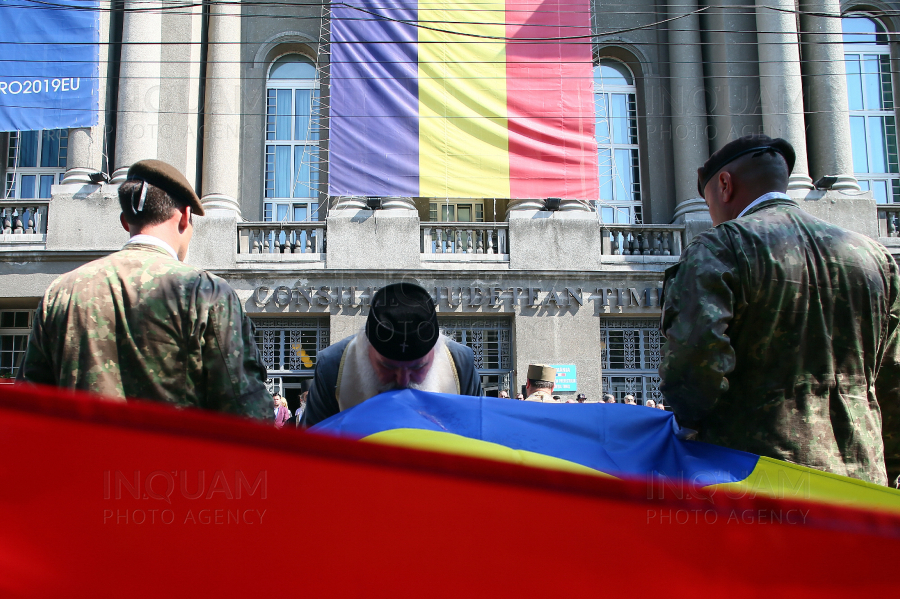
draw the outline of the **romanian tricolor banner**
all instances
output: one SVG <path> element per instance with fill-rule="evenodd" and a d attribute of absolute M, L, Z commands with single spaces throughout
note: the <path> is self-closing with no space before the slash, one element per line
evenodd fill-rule
<path fill-rule="evenodd" d="M 668 485 L 682 488 L 685 483 L 702 491 L 711 500 L 724 494 L 821 501 L 838 505 L 888 510 L 900 515 L 900 491 L 766 457 L 704 443 L 684 440 L 672 412 L 625 404 L 547 404 L 492 398 L 476 398 L 406 390 L 387 392 L 318 424 L 313 430 L 366 441 L 466 455 L 543 468 L 607 477 L 648 480 L 650 493 L 664 493 Z"/>
<path fill-rule="evenodd" d="M 597 199 L 598 195 L 598 166 L 594 124 L 590 6 L 589 0 L 496 0 L 474 3 L 458 0 L 433 3 L 410 0 L 351 0 L 332 4 L 330 82 L 329 194 L 334 195 L 374 195 L 391 196 Z"/>
<path fill-rule="evenodd" d="M 900 554 L 900 523 L 896 491 L 768 462 L 768 480 L 740 486 L 760 472 L 761 458 L 679 439 L 670 414 L 638 406 L 577 404 L 547 405 L 506 400 L 398 392 L 375 397 L 307 431 L 195 409 L 177 409 L 154 402 L 120 401 L 55 388 L 0 384 L 0 596 L 4 599 L 260 597 L 509 597 L 522 598 L 622 596 L 681 598 L 791 596 L 817 599 L 896 596 L 894 573 Z M 817 495 L 830 484 L 834 501 Z"/>

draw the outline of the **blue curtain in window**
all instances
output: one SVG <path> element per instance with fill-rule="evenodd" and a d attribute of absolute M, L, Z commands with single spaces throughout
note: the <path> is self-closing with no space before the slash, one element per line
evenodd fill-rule
<path fill-rule="evenodd" d="M 51 198 L 51 186 L 53 185 L 55 177 L 54 175 L 41 175 L 40 178 L 39 192 L 38 197 L 47 199 Z"/>
<path fill-rule="evenodd" d="M 292 107 L 291 98 L 292 92 L 289 90 L 276 90 L 276 140 L 290 140 L 292 131 L 291 122 L 291 113 Z"/>
<path fill-rule="evenodd" d="M 23 175 L 21 178 L 20 191 L 19 198 L 26 199 L 30 199 L 35 198 L 35 189 L 36 175 Z"/>
<path fill-rule="evenodd" d="M 298 198 L 304 198 L 315 197 L 318 185 L 318 149 L 313 146 L 295 146 L 294 162 L 295 184 L 293 197 Z"/>
<path fill-rule="evenodd" d="M 41 149 L 41 167 L 51 167 L 56 168 L 60 166 L 60 158 L 59 154 L 60 148 L 60 130 L 43 130 L 41 133 L 42 138 Z"/>
<path fill-rule="evenodd" d="M 275 198 L 284 198 L 291 197 L 291 154 L 291 146 L 276 146 L 275 151 Z"/>
<path fill-rule="evenodd" d="M 38 157 L 37 153 L 38 149 L 38 139 L 39 131 L 26 131 L 20 133 L 19 137 L 18 156 L 16 167 L 36 167 Z"/>

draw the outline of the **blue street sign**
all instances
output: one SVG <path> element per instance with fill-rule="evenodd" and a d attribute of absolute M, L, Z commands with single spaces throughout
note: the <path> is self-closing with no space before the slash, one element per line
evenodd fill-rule
<path fill-rule="evenodd" d="M 573 364 L 566 364 L 562 365 L 550 365 L 556 369 L 556 376 L 554 392 L 558 391 L 573 392 L 577 391 L 577 385 L 576 366 Z"/>

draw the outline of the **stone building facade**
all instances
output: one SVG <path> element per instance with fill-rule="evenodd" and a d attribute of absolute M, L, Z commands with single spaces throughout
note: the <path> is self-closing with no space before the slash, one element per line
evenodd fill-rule
<path fill-rule="evenodd" d="M 788 138 L 798 153 L 790 191 L 808 211 L 895 246 L 900 198 L 895 105 L 898 3 L 825 0 L 745 0 L 726 5 L 693 0 L 592 2 L 600 197 L 586 200 L 533 198 L 365 198 L 328 196 L 329 5 L 215 3 L 194 7 L 157 2 L 158 11 L 133 11 L 134 1 L 104 3 L 101 20 L 100 118 L 93 128 L 0 134 L 0 179 L 4 184 L 0 215 L 0 377 L 13 376 L 39 298 L 55 276 L 121 247 L 128 237 L 119 224 L 116 187 L 132 162 L 155 157 L 175 165 L 194 181 L 209 216 L 198 219 L 188 261 L 223 276 L 236 289 L 257 326 L 257 337 L 273 381 L 294 401 L 302 380 L 311 376 L 318 351 L 362 327 L 373 290 L 397 280 L 416 280 L 433 293 L 443 331 L 474 348 L 487 392 L 518 391 L 531 361 L 566 366 L 574 379 L 560 395 L 615 393 L 658 399 L 659 307 L 663 273 L 695 234 L 711 225 L 704 201 L 696 196 L 696 169 L 714 151 L 737 136 L 757 132 Z M 278 129 L 281 115 L 299 124 L 291 132 Z"/>

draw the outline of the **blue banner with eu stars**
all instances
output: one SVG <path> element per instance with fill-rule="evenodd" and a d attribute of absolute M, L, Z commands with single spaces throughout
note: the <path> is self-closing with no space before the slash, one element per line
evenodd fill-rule
<path fill-rule="evenodd" d="M 0 127 L 0 131 L 24 131 L 95 126 L 98 117 L 99 15 L 97 0 L 61 0 L 53 3 L 27 0 L 0 0 Z"/>

